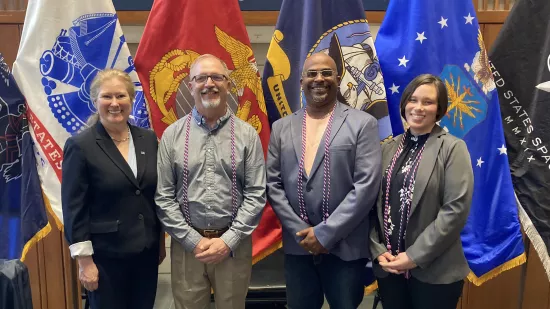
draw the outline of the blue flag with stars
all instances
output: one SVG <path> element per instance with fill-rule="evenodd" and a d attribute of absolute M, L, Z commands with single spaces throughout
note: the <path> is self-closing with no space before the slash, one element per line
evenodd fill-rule
<path fill-rule="evenodd" d="M 507 156 L 499 105 L 498 95 L 472 1 L 408 0 L 394 0 L 390 3 L 375 42 L 378 51 L 387 91 L 390 116 L 394 135 L 403 133 L 399 104 L 401 93 L 413 78 L 426 72 L 439 76 L 445 83 L 448 93 L 448 111 L 438 124 L 451 134 L 463 139 L 468 146 L 474 171 L 474 192 L 469 219 L 461 235 L 465 254 L 471 270 L 469 278 L 477 286 L 502 272 L 525 262 L 525 254 Z"/>
<path fill-rule="evenodd" d="M 0 53 L 0 259 L 24 259 L 30 247 L 48 234 L 51 229 L 46 214 L 33 148 L 33 143 L 28 124 L 25 99 L 21 93 L 3 58 Z"/>

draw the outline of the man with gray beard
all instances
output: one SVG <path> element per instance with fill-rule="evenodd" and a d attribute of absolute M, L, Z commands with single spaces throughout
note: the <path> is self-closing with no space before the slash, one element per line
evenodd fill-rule
<path fill-rule="evenodd" d="M 158 206 L 158 215 L 166 230 L 172 236 L 171 253 L 172 289 L 176 309 L 201 309 L 210 307 L 210 295 L 213 288 L 217 308 L 244 308 L 251 273 L 252 251 L 251 234 L 258 224 L 265 204 L 265 165 L 261 142 L 255 129 L 235 116 L 227 106 L 228 91 L 231 84 L 226 64 L 215 56 L 206 54 L 197 58 L 190 68 L 191 81 L 189 86 L 195 102 L 192 112 L 169 126 L 163 134 L 158 151 L 158 185 L 155 199 Z"/>
<path fill-rule="evenodd" d="M 267 195 L 273 209 L 281 222 L 283 230 L 283 247 L 285 254 L 285 271 L 288 308 L 296 309 L 321 309 L 326 298 L 331 308 L 348 309 L 357 308 L 363 299 L 363 275 L 369 253 L 368 239 L 369 227 L 368 213 L 375 204 L 380 184 L 381 152 L 376 119 L 367 113 L 354 109 L 337 101 L 340 80 L 334 60 L 325 53 L 316 53 L 306 59 L 301 78 L 301 86 L 308 106 L 288 116 L 280 119 L 273 124 L 267 160 Z"/>

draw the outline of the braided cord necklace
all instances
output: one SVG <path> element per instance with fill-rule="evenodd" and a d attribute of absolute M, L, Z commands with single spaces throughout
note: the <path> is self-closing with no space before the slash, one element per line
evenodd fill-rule
<path fill-rule="evenodd" d="M 183 194 L 183 203 L 182 207 L 186 223 L 191 225 L 191 218 L 189 208 L 188 192 L 189 174 L 189 169 L 188 165 L 189 157 L 189 145 L 191 122 L 191 116 L 189 116 L 186 121 L 184 151 L 183 174 L 182 184 Z M 231 113 L 230 120 L 231 144 L 231 157 L 232 179 L 231 191 L 232 201 L 232 217 L 231 224 L 234 220 L 237 213 L 237 188 L 236 165 L 235 135 L 235 124 L 234 115 Z"/>
<path fill-rule="evenodd" d="M 330 158 L 329 145 L 334 115 L 334 107 L 330 114 L 330 118 L 329 118 L 325 133 L 324 149 L 323 176 L 322 208 L 323 216 L 323 222 L 327 220 L 329 216 L 330 181 Z M 302 120 L 302 124 L 301 139 L 302 139 L 301 156 L 299 163 L 298 178 L 298 194 L 300 218 L 306 223 L 310 223 L 306 208 L 303 189 L 303 180 L 305 172 L 305 160 L 307 133 L 307 111 L 305 108 Z"/>

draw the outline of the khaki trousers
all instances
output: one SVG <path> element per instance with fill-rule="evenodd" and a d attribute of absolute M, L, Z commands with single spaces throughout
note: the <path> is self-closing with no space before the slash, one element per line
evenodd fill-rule
<path fill-rule="evenodd" d="M 205 264 L 197 260 L 192 252 L 186 252 L 178 241 L 172 240 L 171 245 L 171 277 L 172 291 L 176 309 L 206 309 L 210 308 L 211 289 L 213 289 L 217 309 L 244 309 L 246 297 L 249 285 L 252 265 L 252 242 L 251 237 L 247 237 L 240 244 L 232 256 L 230 256 L 218 264 L 212 265 Z"/>

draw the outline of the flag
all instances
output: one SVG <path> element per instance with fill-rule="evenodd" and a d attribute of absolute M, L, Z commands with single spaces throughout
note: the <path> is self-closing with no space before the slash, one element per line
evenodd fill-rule
<path fill-rule="evenodd" d="M 466 142 L 471 158 L 474 175 L 474 190 L 469 219 L 461 235 L 465 254 L 471 270 L 469 278 L 477 286 L 502 272 L 525 262 L 525 254 L 509 168 L 496 87 L 491 73 L 485 48 L 472 1 L 404 0 L 390 1 L 386 16 L 377 35 L 376 44 L 387 88 L 390 93 L 388 99 L 394 134 L 403 133 L 403 127 L 397 126 L 400 122 L 399 103 L 401 92 L 414 77 L 423 73 L 429 73 L 439 76 L 446 85 L 449 100 L 448 113 L 440 120 L 440 126 L 450 133 Z"/>
<path fill-rule="evenodd" d="M 300 79 L 305 59 L 313 53 L 324 52 L 328 54 L 335 60 L 338 73 L 341 78 L 340 90 L 337 100 L 354 108 L 368 112 L 378 119 L 380 139 L 385 140 L 392 135 L 386 99 L 386 93 L 377 55 L 361 0 L 334 1 L 328 0 L 284 0 L 268 52 L 263 77 L 263 85 L 270 124 L 275 121 L 300 109 L 305 105 L 305 100 L 301 94 Z"/>
<path fill-rule="evenodd" d="M 57 227 L 61 229 L 63 220 L 61 204 L 61 166 L 63 155 L 63 147 L 66 139 L 87 127 L 86 122 L 89 116 L 96 111 L 89 96 L 89 86 L 98 71 L 107 68 L 117 68 L 129 73 L 133 80 L 137 90 L 131 118 L 133 124 L 144 127 L 149 126 L 146 106 L 131 56 L 121 29 L 112 1 L 108 0 L 82 1 L 74 0 L 31 0 L 28 4 L 20 45 L 14 66 L 13 74 L 28 104 L 28 116 L 34 141 L 38 144 L 37 160 L 42 189 L 46 197 L 47 208 L 55 215 Z"/>
<path fill-rule="evenodd" d="M 259 134 L 265 155 L 268 146 L 270 131 L 260 79 L 255 59 L 237 0 L 213 0 L 208 2 L 171 0 L 156 0 L 153 5 L 136 56 L 136 65 L 138 73 L 143 83 L 151 115 L 152 125 L 159 139 L 168 126 L 191 111 L 194 106 L 194 101 L 188 87 L 190 66 L 196 58 L 202 54 L 211 54 L 225 61 L 231 73 L 229 77 L 233 83 L 228 100 L 229 108 L 241 119 L 253 126 Z M 281 247 L 281 226 L 268 203 L 265 209 L 258 227 L 253 234 L 253 261 L 256 262 Z"/>
<path fill-rule="evenodd" d="M 507 145 L 507 152 L 515 191 L 520 204 L 519 211 L 521 223 L 526 233 L 540 257 L 547 274 L 550 280 L 550 259 L 549 255 L 550 241 L 550 199 L 548 188 L 550 181 L 550 116 L 549 112 L 550 100 L 550 22 L 550 3 L 546 0 L 520 0 L 515 3 L 490 53 L 491 67 L 499 95 L 501 111 Z"/>
<path fill-rule="evenodd" d="M 24 260 L 29 248 L 39 240 L 45 237 L 52 230 L 47 218 L 35 161 L 32 138 L 29 133 L 25 99 L 22 95 L 1 53 L 0 56 L 0 259 L 19 259 Z"/>

